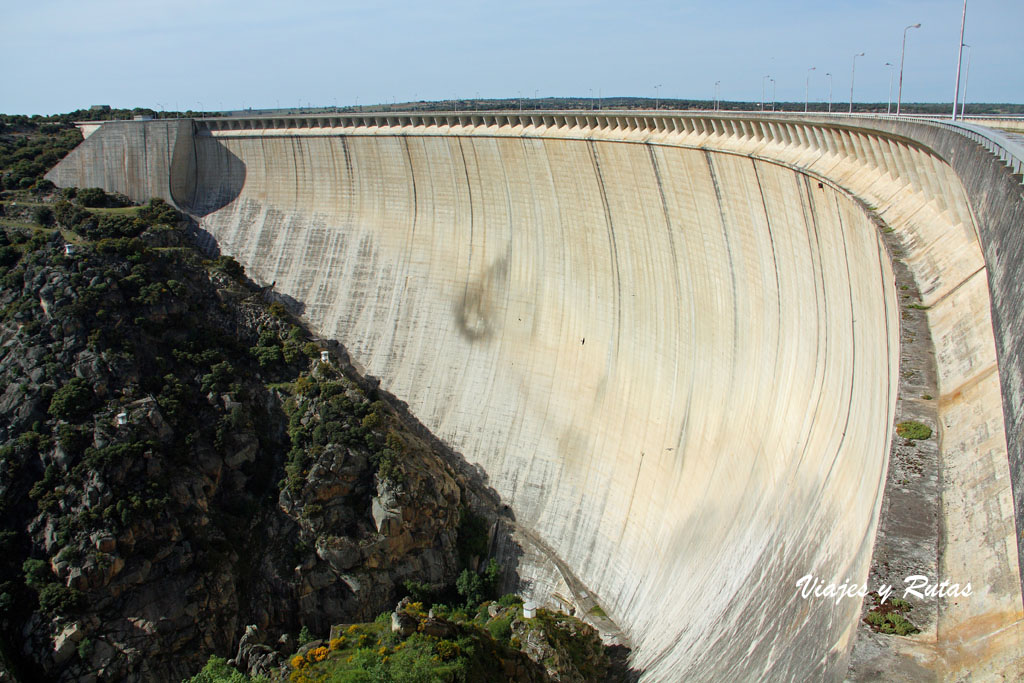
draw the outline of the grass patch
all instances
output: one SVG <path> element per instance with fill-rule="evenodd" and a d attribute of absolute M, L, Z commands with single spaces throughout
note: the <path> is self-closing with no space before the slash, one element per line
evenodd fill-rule
<path fill-rule="evenodd" d="M 601 618 L 606 618 L 607 616 L 606 612 L 599 605 L 595 604 L 589 611 L 588 613 L 593 616 Z"/>
<path fill-rule="evenodd" d="M 908 304 L 908 308 L 919 310 L 929 310 L 930 306 L 918 303 Z"/>
<path fill-rule="evenodd" d="M 907 601 L 899 598 L 892 598 L 885 603 L 880 603 L 880 596 L 876 593 L 872 594 L 875 605 L 865 616 L 864 620 L 875 632 L 904 636 L 912 635 L 921 632 L 906 616 L 914 607 Z"/>
<path fill-rule="evenodd" d="M 908 421 L 897 424 L 896 430 L 898 435 L 909 440 L 922 440 L 930 438 L 932 434 L 932 429 L 926 425 L 915 421 Z"/>
<path fill-rule="evenodd" d="M 126 207 L 107 208 L 105 207 L 90 207 L 89 211 L 96 214 L 119 215 L 136 216 L 138 213 L 141 207 L 137 206 L 128 206 Z"/>

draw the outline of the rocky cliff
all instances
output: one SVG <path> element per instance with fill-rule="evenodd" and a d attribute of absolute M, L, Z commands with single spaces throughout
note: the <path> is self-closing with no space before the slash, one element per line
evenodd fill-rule
<path fill-rule="evenodd" d="M 173 211 L 158 202 L 141 209 L 84 210 L 74 202 L 55 205 L 56 229 L 7 226 L 0 234 L 0 347 L 0 505 L 2 509 L 0 599 L 8 675 L 51 680 L 179 680 L 196 672 L 212 653 L 232 654 L 247 625 L 256 625 L 284 655 L 295 649 L 289 638 L 303 626 L 315 632 L 342 621 L 367 620 L 395 603 L 405 579 L 441 586 L 454 580 L 459 516 L 467 497 L 466 482 L 346 365 L 339 350 L 313 340 L 270 292 L 254 288 L 231 258 L 208 260 L 190 246 Z"/>

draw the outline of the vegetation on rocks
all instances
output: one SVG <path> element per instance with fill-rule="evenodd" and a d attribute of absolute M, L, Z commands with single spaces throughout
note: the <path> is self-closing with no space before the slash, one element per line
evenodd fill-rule
<path fill-rule="evenodd" d="M 476 605 L 454 608 L 439 603 L 429 607 L 405 598 L 390 615 L 385 612 L 373 622 L 334 626 L 327 640 L 316 640 L 300 650 L 273 678 L 298 683 L 321 681 L 423 683 L 442 681 L 603 681 L 608 676 L 610 661 L 595 630 L 575 618 L 541 609 L 534 618 L 525 619 L 520 598 L 509 594 L 496 602 L 486 601 Z"/>
<path fill-rule="evenodd" d="M 457 578 L 456 543 L 464 482 L 388 406 L 361 388 L 361 379 L 339 361 L 320 362 L 321 346 L 276 303 L 271 305 L 230 257 L 208 260 L 190 246 L 180 217 L 162 201 L 108 215 L 80 203 L 79 193 L 53 192 L 42 200 L 55 209 L 53 226 L 5 222 L 0 233 L 0 340 L 6 351 L 0 364 L 0 504 L 4 508 L 0 565 L 0 620 L 10 646 L 4 653 L 8 669 L 54 680 L 181 678 L 199 668 L 212 652 L 231 652 L 242 624 L 252 623 L 278 635 L 373 615 L 399 597 L 406 579 L 444 586 Z M 88 205 L 122 203 L 90 191 Z"/>

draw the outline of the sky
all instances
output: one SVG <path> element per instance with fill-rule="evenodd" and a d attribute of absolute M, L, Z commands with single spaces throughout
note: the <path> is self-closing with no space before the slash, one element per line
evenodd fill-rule
<path fill-rule="evenodd" d="M 907 31 L 902 100 L 909 102 L 953 102 L 963 0 L 593 0 L 448 0 L 443 3 L 400 0 L 293 0 L 286 2 L 219 0 L 40 0 L 6 3 L 0 15 L 4 27 L 5 67 L 0 74 L 0 113 L 57 114 L 97 104 L 172 110 L 231 110 L 249 108 L 364 105 L 395 101 L 562 96 L 622 96 L 711 99 L 719 80 L 722 100 L 760 101 L 764 85 L 766 100 L 791 101 L 827 101 L 831 81 L 833 102 L 848 102 L 855 53 L 854 100 L 881 103 L 897 95 L 903 28 L 919 22 L 923 27 Z M 968 101 L 1024 103 L 1024 0 L 968 0 L 965 43 L 971 45 L 969 77 L 965 72 Z"/>

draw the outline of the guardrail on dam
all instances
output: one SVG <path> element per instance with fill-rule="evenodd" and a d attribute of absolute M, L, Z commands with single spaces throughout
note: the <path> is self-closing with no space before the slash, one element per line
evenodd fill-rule
<path fill-rule="evenodd" d="M 851 649 L 867 666 L 926 681 L 992 675 L 1023 676 L 1024 632 L 1018 530 L 1024 520 L 1024 299 L 1022 293 L 1024 194 L 1019 177 L 975 141 L 943 126 L 903 120 L 627 112 L 407 114 L 115 122 L 101 125 L 47 176 L 58 185 L 97 186 L 143 201 L 158 195 L 182 208 L 256 279 L 299 301 L 314 329 L 345 344 L 352 358 L 468 462 L 480 466 L 515 516 L 525 551 L 518 572 L 539 598 L 594 596 L 633 644 L 633 662 L 648 680 L 835 680 L 845 677 Z M 807 574 L 827 582 L 866 584 L 884 498 L 907 483 L 885 480 L 896 419 L 907 414 L 931 415 L 940 445 L 938 470 L 928 473 L 939 492 L 929 581 L 972 585 L 972 594 L 931 598 L 933 616 L 914 637 L 879 636 L 860 626 L 861 600 L 801 596 L 796 582 Z M 896 391 L 915 370 L 901 366 L 901 325 L 910 303 L 923 307 L 934 348 L 935 397 Z M 907 271 L 921 302 L 909 302 L 893 274 Z"/>

